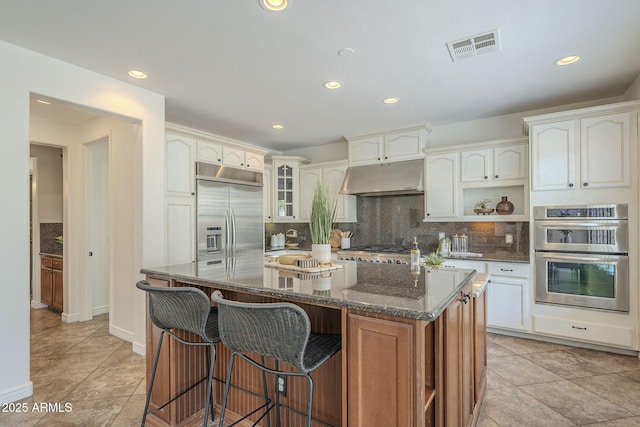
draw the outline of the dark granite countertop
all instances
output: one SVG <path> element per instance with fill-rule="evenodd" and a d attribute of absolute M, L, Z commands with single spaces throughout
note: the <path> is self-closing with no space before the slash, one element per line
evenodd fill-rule
<path fill-rule="evenodd" d="M 236 257 L 234 263 L 220 262 L 200 262 L 141 269 L 141 273 L 158 278 L 174 279 L 198 285 L 249 292 L 302 302 L 355 309 L 400 317 L 433 321 L 457 297 L 462 289 L 474 279 L 475 270 L 442 268 L 435 270 L 420 269 L 420 275 L 412 276 L 409 265 L 379 264 L 351 261 L 339 261 L 341 269 L 313 277 L 264 266 L 264 257 Z"/>
<path fill-rule="evenodd" d="M 63 258 L 63 254 L 61 253 L 54 253 L 44 252 L 40 252 L 39 255 L 43 256 L 47 256 L 55 258 Z"/>

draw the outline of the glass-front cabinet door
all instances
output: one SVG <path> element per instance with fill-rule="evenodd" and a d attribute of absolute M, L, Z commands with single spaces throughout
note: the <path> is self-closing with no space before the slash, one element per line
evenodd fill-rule
<path fill-rule="evenodd" d="M 295 158 L 281 158 L 277 159 L 274 157 L 273 165 L 274 193 L 274 211 L 273 220 L 277 222 L 295 222 L 300 220 L 299 209 L 299 171 L 300 161 Z"/>

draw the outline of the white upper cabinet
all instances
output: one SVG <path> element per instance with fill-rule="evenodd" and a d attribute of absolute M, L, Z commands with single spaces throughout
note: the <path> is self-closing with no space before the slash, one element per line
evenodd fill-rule
<path fill-rule="evenodd" d="M 340 193 L 346 172 L 347 166 L 347 161 L 338 161 L 305 165 L 300 168 L 300 217 L 304 222 L 310 219 L 311 206 L 315 187 L 318 182 L 322 182 L 327 188 L 330 194 L 336 195 L 336 222 L 355 222 L 357 213 L 356 210 L 356 196 L 343 194 Z"/>
<path fill-rule="evenodd" d="M 263 171 L 264 167 L 264 156 L 261 154 L 251 152 L 233 147 L 225 146 L 223 148 L 223 164 L 237 167 L 250 169 L 258 171 Z"/>
<path fill-rule="evenodd" d="M 480 149 L 476 150 L 463 151 L 460 155 L 461 159 L 461 182 L 481 182 L 490 180 L 492 175 L 491 168 L 492 162 L 491 153 L 491 149 Z"/>
<path fill-rule="evenodd" d="M 273 156 L 272 185 L 273 200 L 272 207 L 273 211 L 272 218 L 273 222 L 297 222 L 301 221 L 300 214 L 300 167 L 308 162 L 308 160 L 300 157 L 288 156 Z"/>
<path fill-rule="evenodd" d="M 576 121 L 572 120 L 533 126 L 530 132 L 532 159 L 532 190 L 536 191 L 543 190 L 558 190 L 569 189 L 575 186 L 575 149 Z"/>
<path fill-rule="evenodd" d="M 165 138 L 166 146 L 166 186 L 165 190 L 168 195 L 179 196 L 193 196 L 195 192 L 194 170 L 195 166 L 194 162 L 195 154 L 194 150 L 196 146 L 195 139 L 180 135 L 171 134 L 167 133 Z"/>
<path fill-rule="evenodd" d="M 630 141 L 632 117 L 631 113 L 610 114 L 602 117 L 588 118 L 580 120 L 580 131 L 581 137 L 580 154 L 581 186 L 592 188 L 625 187 L 630 185 Z"/>
<path fill-rule="evenodd" d="M 582 189 L 627 187 L 631 186 L 631 147 L 637 142 L 637 104 L 635 110 L 607 113 L 607 110 L 616 109 L 616 105 L 599 107 L 603 110 L 598 114 L 598 108 L 585 109 L 589 113 L 580 118 L 579 110 L 575 117 L 566 120 L 567 113 L 560 113 L 565 120 L 553 120 L 553 114 L 525 119 L 530 126 L 530 135 L 532 158 L 532 191 L 551 190 L 573 190 Z"/>
<path fill-rule="evenodd" d="M 526 179 L 528 176 L 528 144 L 521 144 L 510 146 L 502 146 L 493 148 L 493 179 L 497 181 L 506 180 L 511 180 Z"/>
<path fill-rule="evenodd" d="M 527 170 L 528 165 L 527 158 L 527 152 L 528 148 L 527 144 L 518 144 L 520 145 L 501 146 L 493 148 L 486 148 L 462 151 L 461 154 L 461 181 L 465 183 L 472 182 L 479 182 L 498 181 L 524 179 L 528 177 Z"/>
<path fill-rule="evenodd" d="M 349 140 L 348 147 L 349 157 L 351 165 L 370 164 L 381 162 L 383 158 L 383 137 L 380 135 L 378 136 L 359 138 L 353 140 Z"/>
<path fill-rule="evenodd" d="M 221 164 L 241 168 L 245 168 L 257 171 L 262 172 L 264 168 L 264 154 L 247 150 L 243 147 L 239 145 L 238 146 L 222 141 L 217 141 L 212 139 L 198 138 L 197 143 L 197 161 L 200 161 L 215 164 Z"/>
<path fill-rule="evenodd" d="M 426 150 L 425 175 L 425 221 L 438 221 L 440 217 L 452 221 L 524 221 L 528 219 L 529 204 L 528 161 L 528 144 L 525 138 L 484 142 L 439 148 Z M 501 215 L 494 211 L 487 215 L 477 215 L 475 208 L 478 202 L 488 200 L 491 209 L 504 197 L 515 205 L 512 214 Z"/>
<path fill-rule="evenodd" d="M 323 172 L 322 167 L 314 165 L 309 165 L 300 168 L 300 219 L 307 222 L 310 218 L 311 209 L 314 192 L 317 184 L 323 181 Z"/>
<path fill-rule="evenodd" d="M 199 139 L 197 142 L 197 160 L 209 163 L 216 164 L 222 164 L 223 160 L 223 145 L 220 143 L 212 141 Z"/>
<path fill-rule="evenodd" d="M 457 180 L 458 174 L 458 153 L 446 153 L 442 154 L 427 155 L 425 162 L 425 219 L 442 218 L 451 218 L 458 216 L 458 184 Z"/>
<path fill-rule="evenodd" d="M 426 126 L 420 126 L 409 128 L 396 130 L 385 133 L 381 133 L 362 136 L 348 137 L 348 150 L 349 162 L 350 166 L 380 163 L 415 159 L 423 157 L 422 150 L 426 148 L 428 132 Z"/>

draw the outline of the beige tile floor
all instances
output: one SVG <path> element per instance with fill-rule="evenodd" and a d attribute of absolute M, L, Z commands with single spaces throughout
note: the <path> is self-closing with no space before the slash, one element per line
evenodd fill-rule
<path fill-rule="evenodd" d="M 640 361 L 636 358 L 499 335 L 490 334 L 488 341 L 488 388 L 478 425 L 483 427 L 514 426 L 640 426 Z M 108 316 L 103 314 L 88 322 L 68 324 L 61 322 L 59 315 L 47 310 L 32 310 L 31 319 L 31 370 L 35 395 L 16 403 L 27 404 L 27 413 L 0 413 L 0 426 L 139 426 L 145 398 L 144 381 L 144 357 L 131 352 L 131 344 L 108 334 Z M 70 412 L 33 412 L 33 405 L 41 403 L 71 404 Z"/>
<path fill-rule="evenodd" d="M 640 426 L 640 360 L 636 357 L 601 352 L 494 334 L 488 334 L 488 386 L 478 425 L 482 427 L 509 426 L 608 426 L 612 427 Z"/>

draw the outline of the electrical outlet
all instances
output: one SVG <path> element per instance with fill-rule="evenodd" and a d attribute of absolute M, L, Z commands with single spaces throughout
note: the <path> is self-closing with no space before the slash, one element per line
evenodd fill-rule
<path fill-rule="evenodd" d="M 281 376 L 277 376 L 276 378 L 276 382 L 277 392 L 286 397 L 286 377 Z"/>
<path fill-rule="evenodd" d="M 505 243 L 508 244 L 513 244 L 513 233 L 505 233 Z"/>

